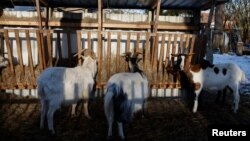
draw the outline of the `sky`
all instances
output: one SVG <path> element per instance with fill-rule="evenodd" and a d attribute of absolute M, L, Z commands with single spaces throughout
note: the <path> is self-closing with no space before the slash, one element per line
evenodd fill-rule
<path fill-rule="evenodd" d="M 241 88 L 240 89 L 240 93 L 247 94 L 249 94 L 250 96 L 250 55 L 236 56 L 238 55 L 232 54 L 214 54 L 214 62 L 213 62 L 214 64 L 221 63 L 233 63 L 238 65 L 245 73 L 249 81 L 247 84 L 243 84 Z"/>

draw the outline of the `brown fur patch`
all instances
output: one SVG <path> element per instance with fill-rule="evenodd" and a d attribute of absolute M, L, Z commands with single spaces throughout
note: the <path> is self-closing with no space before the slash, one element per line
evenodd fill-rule
<path fill-rule="evenodd" d="M 201 70 L 201 66 L 202 65 L 199 64 L 191 66 L 190 70 L 191 68 L 191 71 L 195 72 L 199 72 Z"/>
<path fill-rule="evenodd" d="M 201 84 L 199 83 L 194 83 L 194 86 L 195 90 L 199 90 L 201 88 Z"/>

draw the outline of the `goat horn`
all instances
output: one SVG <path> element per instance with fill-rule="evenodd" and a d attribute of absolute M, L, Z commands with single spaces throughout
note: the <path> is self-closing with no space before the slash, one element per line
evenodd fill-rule
<path fill-rule="evenodd" d="M 74 57 L 78 55 L 82 55 L 80 54 L 83 53 L 87 50 L 89 49 L 84 49 L 86 48 L 82 49 L 79 53 L 78 51 L 74 56 Z"/>
<path fill-rule="evenodd" d="M 139 54 L 144 54 L 140 52 L 136 52 L 132 55 L 134 56 L 130 56 L 136 58 L 137 58 Z"/>
<path fill-rule="evenodd" d="M 126 52 L 122 54 L 123 57 L 127 56 L 131 56 L 132 53 L 130 52 Z"/>

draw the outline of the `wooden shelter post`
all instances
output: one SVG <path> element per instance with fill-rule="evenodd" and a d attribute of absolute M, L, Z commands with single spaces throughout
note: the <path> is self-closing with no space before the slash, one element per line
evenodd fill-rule
<path fill-rule="evenodd" d="M 36 7 L 38 19 L 39 24 L 37 25 L 39 25 L 39 29 L 42 29 L 42 21 L 41 17 L 40 4 L 39 0 L 36 0 Z"/>
<path fill-rule="evenodd" d="M 152 50 L 153 51 L 152 54 L 151 62 L 152 60 L 151 65 L 153 69 L 156 63 L 157 57 L 156 58 L 157 54 L 158 42 L 156 38 L 157 37 L 156 35 L 153 39 L 153 44 L 152 48 L 153 46 Z M 153 33 L 157 34 L 158 26 L 158 22 L 159 18 L 160 8 L 161 0 L 157 0 L 156 15 L 154 19 L 153 26 Z M 155 6 L 154 4 L 153 9 Z"/>
<path fill-rule="evenodd" d="M 102 65 L 101 61 L 102 63 L 102 35 L 101 31 L 102 31 L 103 20 L 102 5 L 102 0 L 98 0 L 98 52 L 97 50 L 98 58 L 98 76 L 97 76 L 99 81 L 97 82 L 102 83 L 101 80 L 102 80 L 101 75 Z"/>
<path fill-rule="evenodd" d="M 215 0 L 212 0 L 212 4 L 209 15 L 208 19 L 208 23 L 206 29 L 207 40 L 206 53 L 206 58 L 209 62 L 213 63 L 213 59 L 212 46 L 211 30 L 210 26 L 211 27 L 212 18 L 214 13 L 215 3 L 216 5 Z"/>

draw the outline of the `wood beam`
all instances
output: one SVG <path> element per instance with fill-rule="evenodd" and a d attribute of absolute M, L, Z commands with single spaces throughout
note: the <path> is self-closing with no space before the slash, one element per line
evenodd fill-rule
<path fill-rule="evenodd" d="M 147 23 L 116 23 L 104 22 L 102 27 L 104 28 L 121 29 L 119 28 L 126 29 L 149 29 L 151 28 L 151 24 Z M 83 22 L 79 24 L 80 23 L 74 22 L 70 22 L 53 21 L 49 21 L 48 24 L 49 27 L 77 27 L 86 28 L 98 28 L 98 23 L 85 23 Z M 165 23 L 162 23 L 158 24 L 158 29 L 161 30 L 199 30 L 199 26 L 198 25 L 194 25 L 176 24 Z M 13 19 L 15 20 L 10 20 L 0 21 L 0 25 L 19 26 L 38 26 L 39 23 L 37 21 L 23 20 L 17 20 Z M 43 20 L 42 25 L 45 26 L 45 22 Z"/>
<path fill-rule="evenodd" d="M 151 65 L 152 63 L 151 67 L 154 68 L 155 68 L 155 66 L 157 59 L 154 59 L 158 56 L 157 55 L 158 42 L 156 38 L 157 36 L 153 38 L 153 43 L 152 47 L 153 53 L 152 51 Z M 156 15 L 154 20 L 153 33 L 157 33 L 158 28 L 158 24 L 159 18 L 160 8 L 161 0 L 157 0 L 157 4 Z"/>
<path fill-rule="evenodd" d="M 48 0 L 40 0 L 40 1 L 44 6 L 48 7 L 49 5 L 47 1 Z"/>
<path fill-rule="evenodd" d="M 212 46 L 211 32 L 210 25 L 211 27 L 212 18 L 213 16 L 216 3 L 215 0 L 212 0 L 212 4 L 209 15 L 208 19 L 208 23 L 206 27 L 206 31 L 205 29 L 207 37 L 207 42 L 208 44 L 206 48 L 206 57 L 209 62 L 213 63 L 213 59 Z"/>
<path fill-rule="evenodd" d="M 36 8 L 38 17 L 39 25 L 39 29 L 42 29 L 42 21 L 41 17 L 40 4 L 39 0 L 36 0 Z"/>
<path fill-rule="evenodd" d="M 98 31 L 101 31 L 102 29 L 102 22 L 103 24 L 102 19 L 103 19 L 102 16 L 103 18 L 102 13 L 102 0 L 98 0 Z"/>
<path fill-rule="evenodd" d="M 156 15 L 154 21 L 154 30 L 153 28 L 154 31 L 152 32 L 156 33 L 158 28 L 158 24 L 159 18 L 160 8 L 161 0 L 157 0 L 157 4 Z"/>

